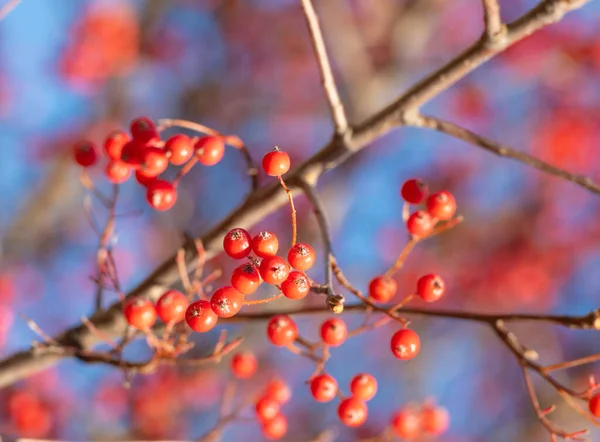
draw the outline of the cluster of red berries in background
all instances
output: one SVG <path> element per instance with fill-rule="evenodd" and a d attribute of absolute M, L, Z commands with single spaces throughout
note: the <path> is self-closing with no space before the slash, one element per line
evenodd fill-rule
<path fill-rule="evenodd" d="M 409 216 L 406 222 L 407 228 L 410 234 L 414 237 L 424 237 L 432 233 L 437 222 L 450 220 L 454 215 L 456 211 L 456 202 L 454 197 L 449 191 L 442 191 L 429 195 L 427 185 L 423 182 L 417 179 L 410 179 L 404 183 L 401 189 L 402 198 L 409 204 L 420 204 L 425 202 L 426 210 L 417 210 Z"/>
<path fill-rule="evenodd" d="M 448 429 L 450 421 L 448 412 L 444 407 L 431 403 L 427 403 L 420 407 L 409 406 L 397 411 L 392 415 L 391 426 L 394 433 L 402 439 L 414 439 L 424 435 L 437 436 L 441 435 Z"/>

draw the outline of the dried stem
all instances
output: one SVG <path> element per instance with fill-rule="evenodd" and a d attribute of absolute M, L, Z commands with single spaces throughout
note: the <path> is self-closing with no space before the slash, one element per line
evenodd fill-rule
<path fill-rule="evenodd" d="M 287 195 L 290 207 L 291 212 L 292 228 L 292 246 L 296 245 L 297 237 L 297 218 L 296 211 L 293 199 L 292 191 L 288 188 L 283 179 L 282 176 L 278 176 L 278 179 L 282 187 L 285 191 Z"/>
<path fill-rule="evenodd" d="M 506 30 L 502 22 L 500 12 L 500 6 L 497 0 L 482 0 L 484 12 L 485 35 L 489 42 L 493 44 L 497 44 L 502 43 L 502 39 L 504 38 Z"/>

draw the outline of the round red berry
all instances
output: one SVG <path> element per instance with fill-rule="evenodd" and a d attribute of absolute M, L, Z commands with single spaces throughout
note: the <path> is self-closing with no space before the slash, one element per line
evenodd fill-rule
<path fill-rule="evenodd" d="M 365 402 L 355 397 L 351 397 L 341 401 L 338 408 L 338 415 L 340 419 L 346 426 L 355 427 L 362 425 L 366 421 L 368 413 L 368 409 Z"/>
<path fill-rule="evenodd" d="M 284 296 L 290 299 L 298 300 L 305 298 L 310 291 L 311 284 L 308 278 L 304 273 L 297 271 L 292 271 L 287 278 L 281 285 L 281 290 Z"/>
<path fill-rule="evenodd" d="M 346 323 L 342 319 L 336 318 L 331 318 L 324 321 L 321 326 L 320 331 L 321 339 L 328 345 L 333 347 L 337 347 L 343 344 L 347 338 L 348 334 Z"/>
<path fill-rule="evenodd" d="M 130 166 L 137 169 L 141 166 L 142 159 L 142 155 L 145 148 L 140 142 L 134 139 L 129 141 L 122 147 L 120 160 L 124 162 Z"/>
<path fill-rule="evenodd" d="M 303 243 L 298 243 L 292 246 L 288 252 L 288 261 L 292 267 L 298 270 L 305 271 L 311 268 L 315 262 L 316 256 L 314 249 L 310 245 Z"/>
<path fill-rule="evenodd" d="M 289 401 L 291 397 L 291 391 L 288 385 L 281 379 L 276 377 L 269 382 L 266 387 L 264 391 L 264 397 L 269 397 L 275 400 L 281 404 L 283 404 Z"/>
<path fill-rule="evenodd" d="M 275 440 L 280 439 L 287 433 L 288 425 L 286 417 L 281 414 L 279 414 L 272 419 L 262 422 L 262 430 L 265 437 L 271 440 Z"/>
<path fill-rule="evenodd" d="M 159 138 L 154 122 L 150 118 L 146 117 L 140 117 L 133 120 L 130 125 L 130 130 L 132 137 L 142 143 L 148 143 Z"/>
<path fill-rule="evenodd" d="M 176 290 L 167 290 L 158 300 L 156 304 L 156 308 L 158 316 L 163 322 L 168 323 L 170 322 L 175 323 L 181 322 L 185 317 L 185 313 L 189 303 L 187 297 L 182 293 Z"/>
<path fill-rule="evenodd" d="M 452 218 L 456 211 L 456 202 L 453 195 L 450 192 L 442 191 L 431 195 L 426 202 L 427 209 L 431 216 L 440 220 L 447 220 Z"/>
<path fill-rule="evenodd" d="M 290 272 L 289 264 L 282 258 L 278 256 L 270 256 L 263 259 L 260 265 L 259 271 L 262 278 L 266 283 L 275 285 L 283 283 L 287 278 Z"/>
<path fill-rule="evenodd" d="M 140 330 L 147 330 L 155 324 L 157 313 L 154 304 L 149 300 L 138 298 L 128 300 L 125 304 L 123 310 L 124 315 L 129 325 Z"/>
<path fill-rule="evenodd" d="M 285 174 L 290 168 L 291 163 L 289 155 L 285 152 L 275 149 L 264 156 L 262 160 L 262 165 L 263 169 L 267 175 L 272 176 L 280 176 Z"/>
<path fill-rule="evenodd" d="M 242 351 L 234 355 L 232 359 L 232 370 L 234 374 L 237 378 L 243 379 L 247 379 L 252 377 L 257 370 L 258 366 L 257 360 L 255 356 L 252 352 L 248 351 Z"/>
<path fill-rule="evenodd" d="M 589 407 L 590 412 L 595 416 L 600 418 L 600 393 L 598 393 L 591 397 L 591 398 L 588 405 Z"/>
<path fill-rule="evenodd" d="M 418 179 L 408 179 L 403 185 L 401 189 L 401 193 L 402 197 L 407 203 L 414 204 L 419 204 L 427 197 L 428 189 L 426 183 Z"/>
<path fill-rule="evenodd" d="M 404 410 L 399 410 L 393 414 L 391 422 L 394 433 L 401 438 L 408 439 L 413 439 L 419 437 L 421 433 L 421 423 L 420 416 L 415 411 L 408 409 Z"/>
<path fill-rule="evenodd" d="M 269 321 L 267 327 L 267 336 L 272 343 L 277 346 L 286 346 L 294 342 L 298 335 L 298 330 L 295 321 L 290 317 L 286 315 L 275 315 Z"/>
<path fill-rule="evenodd" d="M 408 360 L 413 358 L 420 352 L 420 339 L 417 333 L 409 329 L 403 329 L 396 332 L 391 339 L 391 350 L 396 357 L 403 360 Z"/>
<path fill-rule="evenodd" d="M 248 295 L 254 293 L 262 283 L 259 272 L 255 265 L 251 263 L 245 263 L 234 269 L 231 276 L 231 285 L 243 295 Z"/>
<path fill-rule="evenodd" d="M 422 430 L 427 434 L 434 435 L 440 435 L 446 432 L 450 423 L 450 417 L 448 411 L 443 407 L 431 404 L 426 404 L 421 411 L 421 415 L 420 417 Z"/>
<path fill-rule="evenodd" d="M 325 373 L 314 377 L 310 382 L 310 387 L 311 393 L 314 399 L 319 402 L 328 402 L 335 398 L 338 391 L 338 385 L 336 380 L 330 375 Z"/>
<path fill-rule="evenodd" d="M 445 285 L 443 279 L 438 275 L 431 274 L 427 274 L 419 278 L 417 285 L 417 294 L 423 299 L 428 302 L 433 302 L 437 300 L 442 297 L 445 291 Z"/>
<path fill-rule="evenodd" d="M 381 302 L 387 302 L 391 300 L 395 295 L 397 290 L 397 284 L 395 280 L 389 277 L 381 275 L 372 279 L 369 285 L 369 296 L 376 301 Z"/>
<path fill-rule="evenodd" d="M 114 131 L 105 139 L 104 148 L 106 155 L 112 160 L 121 160 L 121 156 L 124 145 L 130 141 L 130 137 L 126 132 L 122 131 Z"/>
<path fill-rule="evenodd" d="M 148 185 L 147 190 L 146 198 L 149 204 L 155 209 L 161 211 L 165 211 L 173 207 L 177 199 L 177 191 L 172 183 L 162 180 L 157 179 Z"/>
<path fill-rule="evenodd" d="M 377 391 L 377 382 L 374 376 L 367 373 L 360 373 L 354 377 L 351 381 L 350 388 L 352 395 L 357 398 L 362 400 L 367 401 L 371 400 L 375 395 Z"/>
<path fill-rule="evenodd" d="M 156 177 L 152 176 L 146 176 L 144 172 L 140 169 L 139 169 L 135 171 L 135 178 L 137 182 L 141 185 L 145 187 L 147 187 L 157 179 Z"/>
<path fill-rule="evenodd" d="M 106 165 L 105 172 L 106 176 L 109 181 L 115 184 L 119 184 L 125 182 L 130 178 L 131 174 L 131 167 L 125 163 L 121 161 L 111 161 Z"/>
<path fill-rule="evenodd" d="M 201 164 L 208 166 L 212 166 L 220 162 L 224 155 L 225 147 L 224 141 L 221 137 L 209 135 L 199 138 L 196 142 L 194 146 L 198 160 Z"/>
<path fill-rule="evenodd" d="M 97 150 L 95 146 L 92 142 L 88 141 L 81 141 L 76 143 L 74 147 L 74 154 L 75 160 L 80 166 L 84 167 L 88 167 L 92 166 L 96 163 L 98 158 L 98 154 Z"/>
<path fill-rule="evenodd" d="M 249 234 L 246 230 L 239 228 L 234 228 L 225 235 L 223 242 L 223 247 L 226 254 L 232 258 L 237 259 L 242 259 L 248 256 L 251 251 L 251 238 Z"/>
<path fill-rule="evenodd" d="M 273 232 L 263 231 L 256 235 L 252 239 L 252 249 L 258 257 L 263 258 L 276 255 L 278 248 L 279 244 L 277 236 Z"/>
<path fill-rule="evenodd" d="M 430 234 L 433 230 L 434 222 L 431 216 L 428 212 L 422 211 L 417 211 L 408 218 L 406 225 L 408 230 L 410 234 L 416 237 L 424 237 Z"/>
<path fill-rule="evenodd" d="M 151 177 L 155 177 L 159 175 L 167 169 L 169 162 L 166 153 L 163 149 L 156 147 L 148 147 L 143 150 L 141 157 L 141 169 L 146 176 Z"/>
<path fill-rule="evenodd" d="M 243 295 L 236 289 L 230 286 L 226 286 L 218 289 L 214 292 L 211 298 L 210 303 L 213 310 L 219 317 L 225 318 L 229 318 L 237 314 L 241 309 L 243 302 Z"/>
<path fill-rule="evenodd" d="M 207 332 L 214 328 L 218 320 L 217 314 L 213 311 L 209 302 L 205 300 L 199 300 L 190 304 L 187 309 L 185 315 L 185 319 L 188 326 L 193 330 L 197 332 Z"/>
<path fill-rule="evenodd" d="M 165 149 L 169 155 L 169 159 L 172 164 L 177 166 L 185 164 L 193 156 L 194 148 L 191 138 L 184 134 L 176 134 L 169 138 L 165 143 Z"/>
<path fill-rule="evenodd" d="M 267 421 L 272 419 L 279 414 L 280 407 L 280 403 L 268 397 L 261 397 L 257 402 L 255 406 L 256 415 L 260 421 Z"/>

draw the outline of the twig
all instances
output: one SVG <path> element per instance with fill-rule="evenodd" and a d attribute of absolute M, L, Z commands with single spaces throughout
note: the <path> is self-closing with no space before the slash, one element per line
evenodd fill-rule
<path fill-rule="evenodd" d="M 505 33 L 505 28 L 502 23 L 500 12 L 500 6 L 497 0 L 482 0 L 484 12 L 485 35 L 490 43 L 495 44 L 501 43 Z"/>
<path fill-rule="evenodd" d="M 296 245 L 297 237 L 297 216 L 295 207 L 293 199 L 292 191 L 288 187 L 281 176 L 278 176 L 278 179 L 282 187 L 286 193 L 288 198 L 289 203 L 291 212 L 292 226 L 292 246 Z"/>

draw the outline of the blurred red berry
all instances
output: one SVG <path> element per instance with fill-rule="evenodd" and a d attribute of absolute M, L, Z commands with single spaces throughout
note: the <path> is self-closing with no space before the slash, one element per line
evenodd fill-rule
<path fill-rule="evenodd" d="M 291 164 L 290 158 L 288 154 L 275 148 L 276 149 L 266 154 L 265 155 L 262 160 L 262 165 L 263 169 L 267 175 L 272 176 L 279 176 L 283 175 L 288 172 Z"/>
<path fill-rule="evenodd" d="M 290 317 L 286 315 L 275 315 L 269 321 L 267 327 L 267 336 L 272 343 L 277 346 L 286 346 L 294 342 L 298 335 L 298 330 L 295 321 Z"/>
<path fill-rule="evenodd" d="M 443 407 L 431 404 L 426 404 L 421 411 L 421 426 L 424 433 L 436 436 L 440 435 L 446 432 L 450 423 L 450 417 L 448 411 Z"/>
<path fill-rule="evenodd" d="M 195 149 L 195 153 L 200 163 L 206 166 L 213 166 L 220 162 L 224 155 L 225 145 L 223 139 L 217 136 L 208 135 L 200 138 L 196 142 L 194 147 Z"/>
<path fill-rule="evenodd" d="M 328 402 L 334 399 L 337 394 L 338 390 L 338 385 L 336 380 L 330 375 L 325 373 L 314 377 L 310 382 L 310 387 L 311 393 L 314 399 L 319 402 Z"/>
<path fill-rule="evenodd" d="M 387 302 L 391 300 L 395 295 L 397 290 L 397 284 L 395 280 L 389 277 L 381 275 L 372 279 L 369 285 L 369 296 L 376 301 L 381 302 Z"/>
<path fill-rule="evenodd" d="M 348 334 L 346 323 L 342 319 L 336 318 L 331 318 L 324 321 L 321 326 L 320 331 L 320 335 L 322 340 L 328 345 L 333 347 L 337 347 L 343 344 L 347 338 Z"/>
<path fill-rule="evenodd" d="M 98 153 L 96 147 L 93 142 L 87 141 L 80 141 L 75 144 L 74 149 L 74 154 L 75 160 L 80 166 L 85 167 L 90 167 L 97 163 L 98 157 Z"/>
<path fill-rule="evenodd" d="M 413 439 L 419 437 L 421 434 L 421 423 L 420 416 L 414 410 L 406 409 L 395 412 L 392 417 L 392 428 L 395 434 L 401 438 L 406 439 Z"/>
<path fill-rule="evenodd" d="M 600 393 L 598 393 L 591 397 L 588 406 L 589 404 L 589 409 L 591 413 L 595 416 L 600 418 Z"/>
<path fill-rule="evenodd" d="M 176 290 L 167 290 L 158 300 L 156 304 L 156 308 L 158 316 L 163 322 L 167 323 L 171 322 L 176 323 L 181 322 L 185 317 L 185 313 L 189 303 L 187 297 L 182 293 Z"/>
<path fill-rule="evenodd" d="M 155 177 L 159 175 L 167 169 L 169 162 L 165 150 L 157 147 L 147 147 L 142 151 L 141 158 L 141 169 L 146 176 L 151 177 Z"/>
<path fill-rule="evenodd" d="M 255 406 L 256 414 L 258 419 L 263 422 L 268 421 L 276 417 L 279 413 L 280 407 L 280 403 L 268 397 L 261 397 L 257 402 Z"/>
<path fill-rule="evenodd" d="M 146 330 L 153 326 L 156 320 L 157 314 L 154 304 L 147 299 L 135 298 L 127 301 L 124 306 L 123 311 L 125 318 L 130 326 L 140 330 Z"/>
<path fill-rule="evenodd" d="M 391 339 L 391 350 L 396 357 L 403 360 L 408 360 L 413 358 L 420 352 L 420 338 L 413 330 L 407 329 L 403 329 L 396 332 Z"/>
<path fill-rule="evenodd" d="M 291 391 L 288 385 L 280 378 L 277 377 L 269 381 L 264 391 L 264 396 L 269 397 L 277 401 L 281 404 L 283 404 L 289 401 L 291 397 Z"/>
<path fill-rule="evenodd" d="M 118 130 L 114 131 L 105 139 L 104 148 L 106 155 L 112 160 L 121 160 L 122 150 L 126 143 L 130 142 L 130 138 L 127 133 L 123 131 Z"/>
<path fill-rule="evenodd" d="M 401 189 L 401 193 L 402 197 L 407 203 L 414 204 L 420 204 L 427 197 L 428 189 L 426 183 L 418 179 L 408 179 L 403 185 Z"/>
<path fill-rule="evenodd" d="M 165 149 L 170 156 L 169 159 L 172 164 L 177 166 L 185 164 L 193 156 L 194 148 L 191 138 L 184 134 L 176 134 L 169 138 L 165 143 Z"/>
<path fill-rule="evenodd" d="M 253 353 L 249 351 L 242 351 L 234 355 L 232 359 L 232 370 L 234 374 L 237 378 L 243 379 L 247 379 L 252 377 L 255 373 L 257 371 L 258 365 L 257 359 Z"/>
<path fill-rule="evenodd" d="M 357 398 L 362 400 L 367 401 L 371 400 L 375 395 L 377 391 L 378 386 L 375 377 L 367 373 L 360 373 L 354 377 L 351 381 L 350 388 L 352 395 Z"/>
<path fill-rule="evenodd" d="M 409 232 L 412 235 L 419 238 L 424 237 L 428 235 L 433 231 L 434 225 L 433 219 L 429 213 L 424 211 L 417 211 L 408 218 L 406 225 Z"/>
<path fill-rule="evenodd" d="M 341 401 L 338 408 L 338 415 L 340 419 L 346 426 L 355 427 L 362 425 L 366 421 L 368 414 L 368 409 L 365 402 L 355 397 L 350 397 Z"/>
<path fill-rule="evenodd" d="M 432 302 L 436 301 L 444 295 L 445 289 L 445 285 L 443 279 L 438 275 L 431 274 L 427 274 L 419 278 L 417 282 L 417 294 L 423 299 L 428 302 Z"/>
<path fill-rule="evenodd" d="M 447 220 L 452 218 L 456 211 L 456 202 L 453 195 L 449 192 L 445 191 L 441 191 L 430 196 L 427 200 L 427 209 L 431 216 L 440 220 Z"/>
<path fill-rule="evenodd" d="M 156 177 L 152 176 L 146 176 L 144 172 L 140 169 L 139 169 L 135 171 L 135 178 L 137 182 L 141 185 L 145 187 L 147 187 L 157 179 Z"/>
<path fill-rule="evenodd" d="M 105 172 L 107 179 L 111 182 L 115 184 L 119 184 L 125 182 L 130 178 L 132 170 L 130 166 L 123 162 L 118 160 L 116 161 L 111 161 L 106 165 Z"/>
<path fill-rule="evenodd" d="M 146 198 L 149 204 L 155 209 L 161 211 L 166 211 L 173 207 L 177 199 L 177 191 L 172 183 L 158 179 L 148 184 Z"/>
<path fill-rule="evenodd" d="M 140 117 L 133 120 L 130 125 L 130 131 L 134 139 L 144 144 L 148 143 L 154 140 L 159 138 L 154 122 L 150 118 L 146 117 Z"/>
<path fill-rule="evenodd" d="M 262 429 L 263 433 L 267 439 L 274 440 L 281 439 L 287 433 L 288 425 L 286 417 L 282 414 L 278 414 L 274 418 L 262 423 Z"/>

